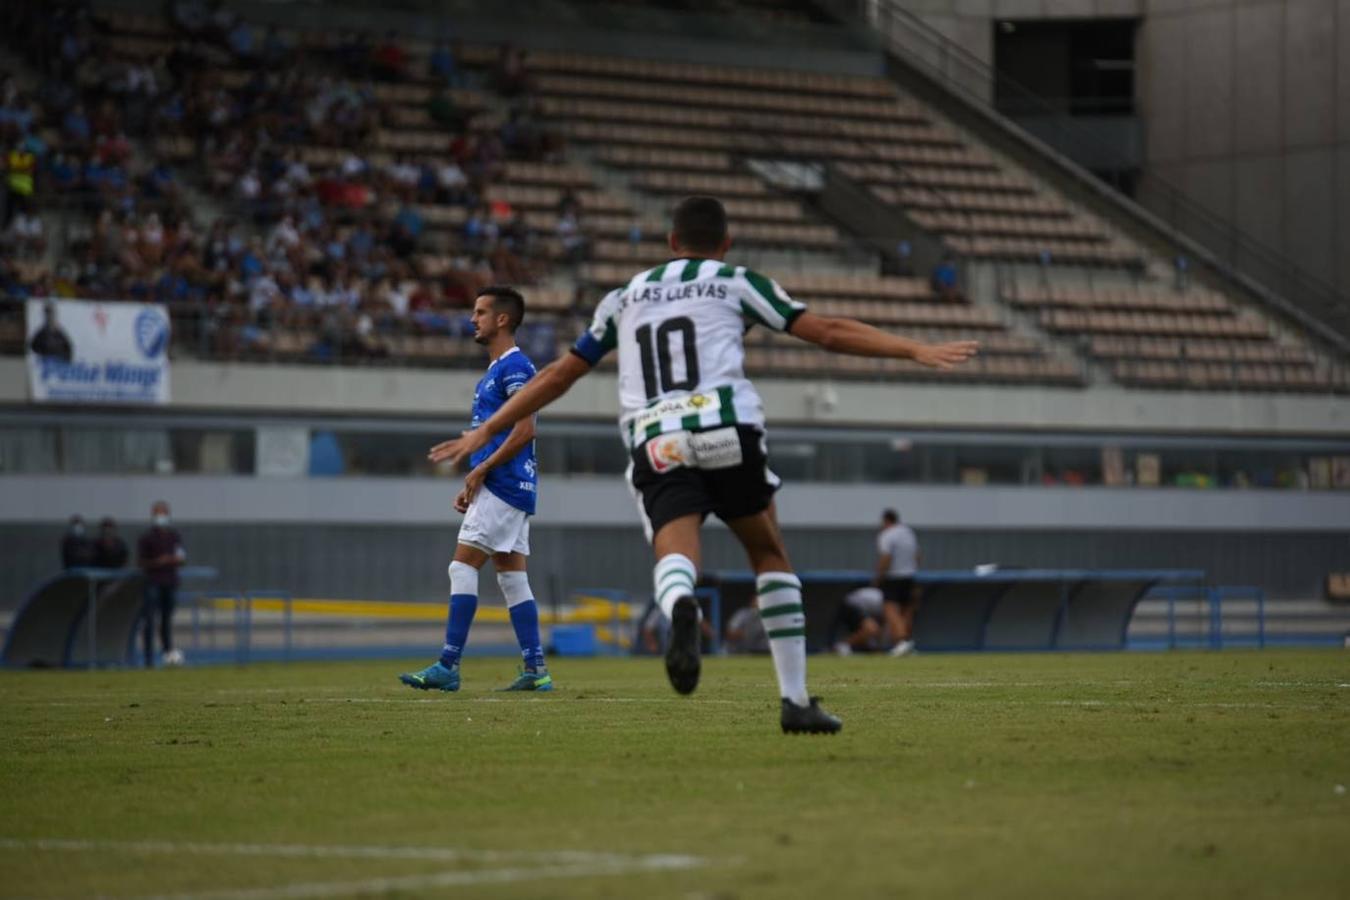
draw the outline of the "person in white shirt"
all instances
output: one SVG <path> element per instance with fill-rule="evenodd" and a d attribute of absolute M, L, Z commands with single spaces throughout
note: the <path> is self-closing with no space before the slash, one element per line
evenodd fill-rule
<path fill-rule="evenodd" d="M 847 656 L 856 651 L 875 651 L 887 647 L 882 642 L 886 603 L 881 588 L 874 586 L 857 587 L 849 592 L 840 605 L 836 622 L 835 633 L 838 639 L 834 645 L 834 651 L 841 656 Z"/>
<path fill-rule="evenodd" d="M 918 567 L 921 556 L 916 535 L 910 527 L 901 523 L 899 515 L 893 508 L 883 511 L 881 527 L 877 539 L 878 561 L 872 585 L 885 591 L 883 611 L 887 639 L 892 645 L 890 656 L 901 656 L 911 653 L 915 648 L 913 637 L 913 625 L 917 604 L 917 595 L 913 579 Z"/>

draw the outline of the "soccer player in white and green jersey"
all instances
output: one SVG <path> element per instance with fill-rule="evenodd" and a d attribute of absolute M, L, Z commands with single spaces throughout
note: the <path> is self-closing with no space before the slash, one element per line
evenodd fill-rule
<path fill-rule="evenodd" d="M 768 278 L 746 268 L 722 262 L 731 245 L 724 208 L 714 197 L 690 197 L 676 207 L 669 241 L 674 259 L 638 275 L 600 301 L 592 323 L 567 356 L 548 366 L 477 429 L 431 448 L 430 459 L 456 461 L 482 448 L 492 437 L 559 398 L 609 351 L 619 352 L 620 426 L 631 457 L 628 473 L 656 559 L 653 581 L 656 599 L 673 624 L 665 662 L 671 684 L 680 694 L 694 691 L 700 675 L 699 608 L 693 594 L 701 557 L 700 528 L 709 512 L 724 520 L 744 547 L 756 576 L 757 604 L 767 632 L 780 689 L 782 730 L 789 733 L 834 733 L 842 723 L 819 706 L 806 688 L 805 625 L 800 582 L 791 570 L 772 499 L 781 482 L 768 468 L 762 401 L 743 371 L 745 331 L 754 324 L 787 333 L 832 352 L 913 360 L 940 369 L 952 368 L 978 352 L 974 340 L 930 345 L 886 332 L 854 320 L 812 314 Z"/>

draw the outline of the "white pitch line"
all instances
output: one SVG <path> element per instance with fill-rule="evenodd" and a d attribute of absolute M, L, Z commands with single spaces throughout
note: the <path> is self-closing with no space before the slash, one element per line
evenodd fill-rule
<path fill-rule="evenodd" d="M 1308 688 L 1328 688 L 1332 687 L 1343 688 L 1350 687 L 1347 683 L 1312 681 L 1260 681 L 1253 683 L 1258 687 L 1268 687 L 1283 688 L 1287 687 Z"/>
<path fill-rule="evenodd" d="M 198 893 L 155 895 L 144 900 L 294 900 L 339 896 L 383 894 L 395 891 L 424 891 L 440 888 L 571 878 L 608 876 L 691 868 L 690 866 L 635 861 L 631 863 L 613 863 L 556 865 L 527 868 L 486 869 L 473 871 L 451 871 L 419 875 L 383 877 L 347 882 L 298 883 L 264 888 L 221 890 Z"/>
<path fill-rule="evenodd" d="M 283 885 L 276 888 L 243 888 L 236 891 L 210 891 L 203 893 L 170 893 L 146 897 L 146 900 L 301 900 L 307 897 L 337 897 L 357 895 L 380 895 L 395 891 L 430 891 L 437 888 L 458 888 L 486 884 L 509 884 L 514 881 L 542 881 L 554 878 L 584 878 L 666 870 L 682 866 L 617 865 L 593 865 L 549 866 L 537 869 L 482 869 L 477 872 L 441 872 L 381 878 L 368 878 L 362 881 L 325 881 Z"/>
<path fill-rule="evenodd" d="M 427 860 L 447 862 L 476 861 L 482 862 L 523 861 L 576 864 L 589 862 L 630 863 L 636 860 L 654 860 L 669 864 L 682 862 L 693 865 L 703 864 L 700 857 L 666 854 L 630 855 L 621 853 L 569 850 L 550 851 L 502 850 L 424 846 L 364 845 L 319 845 L 224 842 L 163 841 L 159 840 L 125 841 L 85 839 L 24 839 L 0 838 L 0 849 L 20 849 L 157 853 L 185 853 L 209 855 L 268 856 L 288 858 Z"/>
<path fill-rule="evenodd" d="M 1121 707 L 1138 708 L 1155 706 L 1173 711 L 1195 708 L 1237 709 L 1263 709 L 1281 711 L 1304 711 L 1325 709 L 1321 705 L 1302 703 L 1193 701 L 1168 699 L 1164 700 L 1100 700 L 1088 699 L 1082 700 L 1065 699 L 1061 700 L 1037 701 L 1016 700 L 1007 701 L 1008 705 L 1037 706 L 1041 705 L 1075 707 Z"/>
<path fill-rule="evenodd" d="M 431 860 L 443 862 L 517 862 L 511 867 L 385 877 L 341 882 L 304 882 L 268 887 L 219 890 L 205 892 L 158 895 L 146 900 L 282 900 L 399 891 L 421 891 L 436 888 L 560 878 L 588 877 L 692 869 L 708 864 L 703 858 L 678 854 L 629 855 L 580 851 L 502 851 L 425 847 L 270 845 L 265 844 L 152 841 L 114 841 L 51 839 L 23 840 L 0 838 L 0 849 L 93 852 L 237 855 L 321 859 Z"/>
<path fill-rule="evenodd" d="M 458 701 L 436 698 L 413 698 L 349 697 L 299 698 L 307 703 L 415 704 L 467 702 L 476 703 L 539 704 L 563 708 L 575 702 L 590 703 L 622 703 L 653 704 L 676 703 L 701 705 L 709 704 L 741 705 L 754 700 L 741 701 L 722 699 L 685 699 L 673 697 L 665 698 L 637 698 L 564 696 L 550 699 L 540 698 L 518 698 L 508 699 L 492 697 L 480 697 L 462 698 Z"/>

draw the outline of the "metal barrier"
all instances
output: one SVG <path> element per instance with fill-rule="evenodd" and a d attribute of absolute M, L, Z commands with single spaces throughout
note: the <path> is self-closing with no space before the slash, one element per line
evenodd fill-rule
<path fill-rule="evenodd" d="M 1249 586 L 1160 585 L 1154 588 L 1146 595 L 1146 599 L 1167 601 L 1167 643 L 1168 649 L 1174 649 L 1179 645 L 1176 624 L 1176 602 L 1181 601 L 1198 601 L 1206 604 L 1207 615 L 1206 646 L 1215 650 L 1223 649 L 1225 641 L 1224 632 L 1224 600 L 1255 600 L 1256 642 L 1257 648 L 1264 649 L 1266 645 L 1265 593 L 1261 588 Z"/>
<path fill-rule="evenodd" d="M 259 589 L 246 592 L 244 596 L 247 615 L 248 636 L 251 640 L 252 610 L 254 601 L 258 599 L 269 599 L 280 600 L 282 604 L 283 642 L 283 661 L 289 662 L 292 656 L 293 642 L 293 607 L 294 603 L 292 594 L 288 591 L 277 589 Z"/>
<path fill-rule="evenodd" d="M 280 600 L 282 617 L 282 661 L 291 661 L 294 647 L 294 598 L 290 591 L 278 589 L 256 589 L 245 591 L 198 591 L 180 595 L 181 599 L 191 604 L 192 622 L 192 650 L 199 654 L 203 649 L 212 654 L 216 652 L 215 612 L 219 601 L 230 601 L 233 658 L 236 663 L 243 664 L 252 660 L 254 653 L 253 645 L 255 602 L 259 600 Z M 210 619 L 206 632 L 209 636 L 209 644 L 205 649 L 202 645 L 202 621 L 204 612 Z"/>
<path fill-rule="evenodd" d="M 47 665 L 67 667 L 74 665 L 83 643 L 84 665 L 91 670 L 103 665 L 126 664 L 131 654 L 136 628 L 144 614 L 143 595 L 144 574 L 138 569 L 115 569 L 84 567 L 65 571 L 40 585 L 19 610 L 11 627 L 2 655 L 6 665 Z M 219 575 L 214 568 L 202 566 L 180 568 L 179 575 L 181 581 L 212 580 Z M 112 625 L 100 621 L 110 617 Z"/>

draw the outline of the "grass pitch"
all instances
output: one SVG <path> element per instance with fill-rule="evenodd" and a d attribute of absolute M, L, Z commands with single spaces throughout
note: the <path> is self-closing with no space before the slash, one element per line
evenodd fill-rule
<path fill-rule="evenodd" d="M 339 895 L 750 898 L 810 897 L 1344 897 L 1350 886 L 1350 797 L 1340 785 L 1350 785 L 1350 658 L 1341 651 L 812 659 L 812 685 L 846 724 L 837 738 L 781 736 L 768 659 L 710 660 L 699 693 L 688 699 L 671 693 L 658 660 L 556 661 L 557 692 L 547 695 L 493 694 L 513 674 L 511 661 L 468 659 L 461 693 L 426 695 L 397 685 L 398 664 L 371 663 L 115 672 L 29 672 L 0 674 L 0 896 L 188 896 L 256 899 Z"/>

